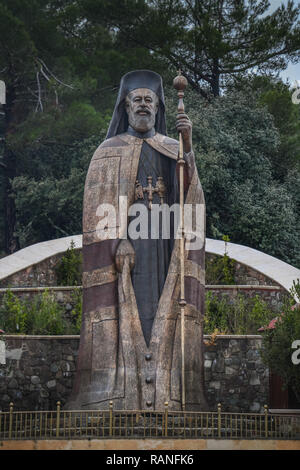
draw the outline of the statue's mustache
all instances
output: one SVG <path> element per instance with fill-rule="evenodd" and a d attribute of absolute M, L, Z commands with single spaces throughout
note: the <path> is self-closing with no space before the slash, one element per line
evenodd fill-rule
<path fill-rule="evenodd" d="M 136 111 L 136 114 L 145 113 L 149 115 L 151 115 L 151 113 L 149 109 L 148 108 L 140 107 L 142 108 L 138 108 Z"/>

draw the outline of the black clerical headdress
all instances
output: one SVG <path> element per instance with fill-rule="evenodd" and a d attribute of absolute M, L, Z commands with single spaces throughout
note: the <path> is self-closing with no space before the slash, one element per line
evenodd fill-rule
<path fill-rule="evenodd" d="M 130 72 L 123 76 L 120 83 L 120 87 L 115 107 L 108 131 L 106 139 L 127 131 L 128 127 L 128 118 L 125 107 L 125 99 L 129 92 L 138 88 L 147 88 L 155 92 L 159 99 L 159 107 L 156 115 L 155 130 L 161 134 L 166 135 L 166 127 L 165 110 L 163 86 L 161 76 L 154 72 L 147 70 L 139 70 Z"/>

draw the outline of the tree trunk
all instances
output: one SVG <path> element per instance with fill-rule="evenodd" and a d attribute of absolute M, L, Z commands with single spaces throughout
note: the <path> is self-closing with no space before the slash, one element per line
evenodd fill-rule
<path fill-rule="evenodd" d="M 12 195 L 12 190 L 11 181 L 16 175 L 16 158 L 14 154 L 7 146 L 7 137 L 13 130 L 13 108 L 15 97 L 15 92 L 14 88 L 7 87 L 6 105 L 4 106 L 5 120 L 5 130 L 4 137 L 5 139 L 3 161 L 4 165 L 4 216 L 5 238 L 5 244 L 4 249 L 7 254 L 11 254 L 19 249 L 19 243 L 18 239 L 15 235 L 16 221 L 16 209 L 14 199 Z"/>
<path fill-rule="evenodd" d="M 15 165 L 15 159 L 13 154 L 5 149 L 4 160 L 6 166 L 6 170 L 4 178 L 4 212 L 5 234 L 5 251 L 7 254 L 11 254 L 19 249 L 19 243 L 18 239 L 15 235 L 16 221 L 16 209 L 14 200 L 12 194 L 11 179 L 16 176 Z"/>
<path fill-rule="evenodd" d="M 212 92 L 215 97 L 220 95 L 220 80 L 219 63 L 218 59 L 214 59 L 214 61 L 212 73 L 212 83 L 211 81 Z"/>

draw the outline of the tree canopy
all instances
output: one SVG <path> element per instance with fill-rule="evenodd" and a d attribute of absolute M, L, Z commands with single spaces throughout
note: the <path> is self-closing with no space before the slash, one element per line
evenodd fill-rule
<path fill-rule="evenodd" d="M 129 70 L 147 68 L 161 73 L 165 83 L 169 134 L 175 137 L 176 93 L 171 84 L 177 68 L 181 67 L 190 84 L 185 98 L 186 110 L 193 123 L 193 140 L 200 177 L 205 193 L 207 208 L 207 235 L 216 238 L 229 234 L 231 241 L 255 247 L 299 267 L 300 162 L 300 106 L 292 103 L 290 87 L 275 75 L 290 62 L 299 60 L 300 37 L 299 26 L 299 7 L 292 0 L 269 15 L 267 0 L 234 1 L 230 0 L 205 1 L 183 0 L 49 0 L 30 0 L 24 3 L 19 0 L 0 0 L 0 18 L 2 26 L 0 41 L 0 79 L 5 81 L 7 89 L 7 104 L 2 107 L 0 162 L 1 201 L 0 224 L 1 231 L 0 250 L 3 254 L 42 240 L 81 233 L 82 199 L 85 176 L 93 151 L 105 137 L 115 101 L 121 76 Z"/>
<path fill-rule="evenodd" d="M 57 156 L 57 151 L 52 147 L 58 145 L 67 147 L 72 143 L 79 141 L 97 133 L 108 124 L 120 76 L 131 67 L 146 67 L 154 61 L 149 61 L 150 53 L 125 46 L 119 49 L 114 34 L 104 27 L 90 25 L 88 31 L 84 26 L 86 22 L 81 15 L 80 2 L 32 0 L 25 3 L 18 0 L 0 0 L 0 19 L 2 26 L 0 42 L 1 51 L 0 58 L 1 80 L 5 81 L 7 91 L 2 130 L 4 141 L 1 164 L 3 187 L 3 206 L 5 231 L 3 244 L 6 252 L 13 252 L 21 246 L 16 235 L 16 208 L 11 184 L 13 179 L 24 174 L 24 164 L 29 170 L 30 162 L 24 160 L 25 153 L 31 152 L 35 155 L 41 150 L 38 166 L 43 166 L 42 156 L 47 152 Z M 32 174 L 36 173 L 38 167 L 30 165 Z M 58 164 L 53 162 L 54 168 Z"/>
<path fill-rule="evenodd" d="M 275 72 L 286 68 L 289 61 L 298 61 L 300 45 L 300 22 L 299 18 L 300 8 L 292 1 L 288 1 L 286 7 L 284 3 L 271 14 L 268 11 L 270 4 L 268 0 L 147 0 L 100 0 L 85 0 L 81 2 L 83 12 L 88 21 L 96 25 L 106 23 L 114 30 L 120 41 L 138 45 L 151 51 L 154 56 L 162 59 L 175 70 L 181 68 L 193 88 L 205 97 L 211 93 L 215 96 L 220 95 L 220 87 L 255 68 L 261 72 Z"/>

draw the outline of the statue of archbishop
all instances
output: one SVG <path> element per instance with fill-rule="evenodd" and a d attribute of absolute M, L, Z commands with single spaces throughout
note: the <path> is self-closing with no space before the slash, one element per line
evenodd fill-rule
<path fill-rule="evenodd" d="M 166 128 L 164 95 L 161 77 L 153 71 L 139 70 L 127 73 L 122 79 L 116 104 L 106 139 L 96 150 L 90 163 L 85 183 L 83 217 L 83 313 L 78 361 L 74 387 L 66 408 L 76 410 L 107 409 L 111 400 L 116 410 L 160 410 L 168 400 L 170 410 L 182 410 L 182 386 L 180 311 L 178 303 L 180 296 L 180 265 L 179 240 L 170 229 L 170 237 L 163 236 L 161 228 L 154 237 L 151 217 L 155 206 L 179 204 L 178 164 L 178 141 L 167 137 Z M 186 246 L 184 257 L 185 315 L 185 331 L 186 345 L 184 371 L 186 410 L 207 410 L 204 390 L 203 339 L 203 325 L 205 277 L 205 211 L 202 212 L 197 248 Z M 184 204 L 204 206 L 204 197 L 198 176 L 192 146 L 192 125 L 186 114 L 177 115 L 176 128 L 182 134 L 185 164 L 184 177 Z M 136 232 L 128 230 L 131 222 L 137 228 L 137 212 L 141 213 L 141 206 L 147 212 L 146 236 L 137 237 Z M 113 207 L 116 217 L 103 230 L 99 230 L 104 213 L 101 208 Z M 126 207 L 121 204 L 122 196 L 127 202 Z M 171 229 L 176 222 L 171 218 Z M 139 230 L 145 234 L 145 228 Z"/>

